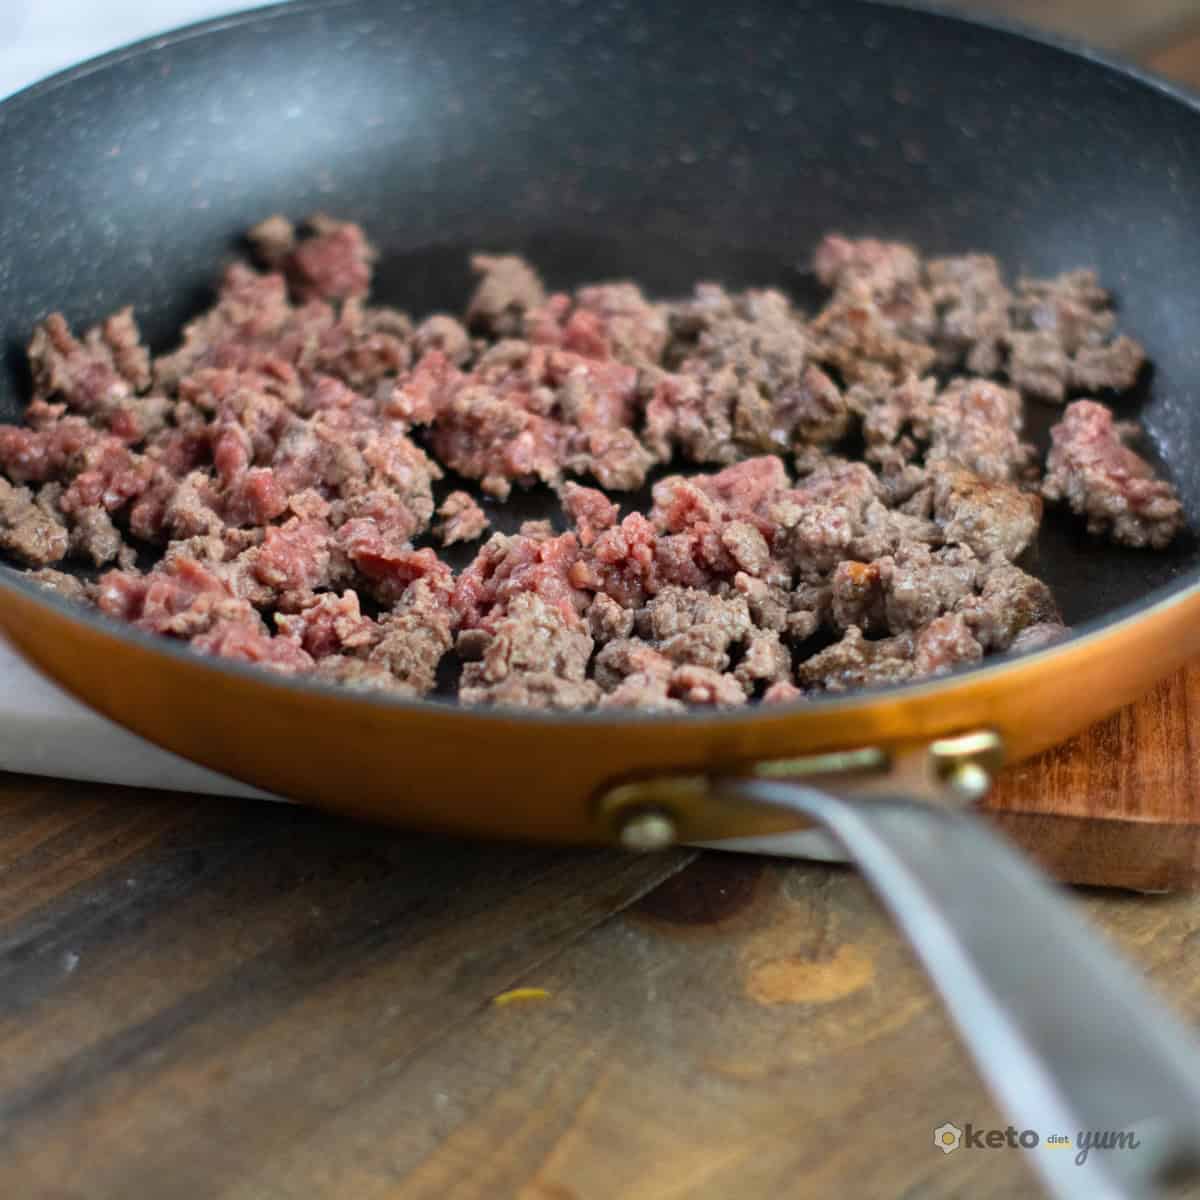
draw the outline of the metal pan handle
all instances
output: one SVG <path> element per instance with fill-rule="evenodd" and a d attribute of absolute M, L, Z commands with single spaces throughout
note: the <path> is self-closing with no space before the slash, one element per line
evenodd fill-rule
<path fill-rule="evenodd" d="M 1073 913 L 1068 899 L 982 823 L 968 814 L 899 798 L 846 799 L 802 785 L 729 778 L 720 788 L 733 799 L 799 812 L 819 823 L 841 843 L 901 928 L 932 978 L 991 1091 L 1014 1120 L 1039 1134 L 1040 1144 L 1030 1159 L 1052 1195 L 1067 1200 L 1160 1196 L 1166 1187 L 1200 1174 L 1200 1052 L 1191 1034 L 1142 985 L 1133 973 Z M 1078 1163 L 1083 1134 L 1130 1134 L 1122 1149 L 1092 1150 Z M 1072 1150 L 1053 1149 L 1044 1144 L 1051 1134 L 1071 1137 Z"/>

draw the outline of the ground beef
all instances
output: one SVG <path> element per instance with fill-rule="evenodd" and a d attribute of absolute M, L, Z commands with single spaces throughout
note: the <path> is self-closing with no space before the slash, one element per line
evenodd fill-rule
<path fill-rule="evenodd" d="M 958 600 L 955 609 L 985 651 L 1007 650 L 1026 629 L 1050 623 L 1061 629 L 1061 618 L 1050 590 L 1045 583 L 1012 564 L 1001 560 L 994 560 L 983 568 L 977 578 L 977 591 Z"/>
<path fill-rule="evenodd" d="M 752 696 L 761 687 L 768 689 L 780 683 L 790 683 L 792 674 L 792 658 L 790 650 L 783 644 L 778 633 L 773 631 L 755 630 L 750 637 L 743 656 L 733 672 L 734 676 L 742 685 L 747 694 Z"/>
<path fill-rule="evenodd" d="M 525 592 L 514 598 L 503 617 L 493 622 L 485 640 L 474 648 L 479 660 L 465 663 L 459 693 L 460 702 L 468 705 L 513 704 L 541 708 L 575 708 L 588 706 L 599 698 L 599 685 L 585 677 L 594 642 L 578 622 L 569 622 L 558 608 L 551 606 L 535 593 Z"/>
<path fill-rule="evenodd" d="M 464 629 L 489 628 L 504 615 L 515 598 L 524 593 L 533 593 L 559 611 L 567 624 L 580 624 L 580 614 L 590 605 L 590 596 L 572 582 L 573 569 L 579 560 L 579 546 L 575 535 L 537 536 L 524 532 L 514 536 L 495 534 L 481 549 L 472 562 L 455 580 L 451 604 Z"/>
<path fill-rule="evenodd" d="M 473 354 L 472 342 L 469 334 L 462 324 L 454 318 L 445 314 L 435 314 L 425 319 L 413 332 L 412 341 L 414 352 L 419 356 L 435 351 L 449 362 L 462 366 Z"/>
<path fill-rule="evenodd" d="M 426 694 L 435 687 L 439 664 L 452 647 L 458 620 L 447 601 L 447 580 L 432 574 L 416 580 L 404 592 L 391 613 L 380 620 L 382 635 L 370 650 L 369 661 L 387 669 L 397 683 L 416 695 Z"/>
<path fill-rule="evenodd" d="M 545 299 L 544 288 L 536 272 L 524 260 L 514 256 L 477 255 L 471 259 L 471 267 L 481 278 L 466 310 L 466 319 L 469 326 L 495 337 L 513 336 L 523 332 L 526 312 L 542 305 Z"/>
<path fill-rule="evenodd" d="M 36 567 L 43 567 L 60 561 L 66 556 L 69 545 L 69 533 L 62 520 L 37 502 L 29 488 L 15 486 L 0 478 L 0 547 L 23 563 Z"/>
<path fill-rule="evenodd" d="M 798 675 L 800 683 L 814 690 L 840 692 L 868 686 L 891 684 L 943 673 L 958 665 L 978 661 L 983 655 L 983 649 L 960 614 L 949 614 L 935 619 L 918 631 L 878 640 L 867 640 L 859 627 L 850 626 L 841 641 L 800 664 Z"/>
<path fill-rule="evenodd" d="M 650 366 L 658 362 L 667 343 L 668 331 L 666 307 L 648 301 L 638 286 L 627 281 L 582 287 L 572 296 L 560 293 L 526 312 L 523 329 L 528 340 L 536 344 L 560 347 L 590 358 L 601 359 L 613 358 L 635 366 Z"/>
<path fill-rule="evenodd" d="M 714 284 L 699 285 L 693 300 L 670 308 L 672 337 L 665 354 L 674 371 L 649 376 L 645 436 L 649 447 L 665 462 L 677 447 L 691 461 L 729 463 L 749 453 L 788 452 L 796 442 L 826 445 L 838 440 L 848 429 L 849 412 L 842 394 L 826 373 L 809 361 L 807 336 L 803 320 L 781 292 L 751 291 L 733 297 Z"/>
<path fill-rule="evenodd" d="M 349 656 L 368 651 L 379 639 L 379 628 L 374 621 L 361 613 L 358 595 L 352 591 L 346 591 L 340 596 L 333 592 L 311 593 L 294 613 L 276 614 L 275 621 L 280 633 L 296 642 L 316 660 L 332 655 Z"/>
<path fill-rule="evenodd" d="M 799 664 L 796 678 L 803 687 L 816 691 L 840 692 L 868 686 L 902 682 L 913 678 L 915 643 L 911 633 L 878 640 L 868 640 L 857 626 L 850 626 L 840 641 Z"/>
<path fill-rule="evenodd" d="M 100 506 L 83 509 L 75 515 L 71 523 L 69 544 L 71 552 L 97 566 L 102 566 L 119 559 L 126 548 L 120 532 L 107 512 Z"/>
<path fill-rule="evenodd" d="M 1020 396 L 1017 392 L 986 381 L 957 379 L 936 397 L 929 410 L 929 430 L 930 446 L 925 460 L 929 464 L 948 461 L 960 464 L 985 480 L 1003 481 L 1021 477 L 1033 458 L 1033 448 L 1021 440 L 1023 414 Z"/>
<path fill-rule="evenodd" d="M 334 654 L 326 657 L 316 662 L 310 676 L 317 681 L 367 691 L 383 691 L 405 697 L 415 697 L 421 693 L 398 678 L 386 666 L 358 658 L 350 658 Z"/>
<path fill-rule="evenodd" d="M 1013 309 L 1013 328 L 1007 338 L 1009 350 L 1006 374 L 1025 395 L 1061 404 L 1070 390 L 1094 392 L 1105 389 L 1125 391 L 1134 385 L 1146 359 L 1142 346 L 1127 336 L 1114 337 L 1116 319 L 1108 293 L 1100 286 L 1093 270 L 1072 270 L 1049 280 L 1021 279 Z"/>
<path fill-rule="evenodd" d="M 1182 507 L 1172 484 L 1157 478 L 1151 465 L 1125 444 L 1125 438 L 1137 434 L 1136 426 L 1116 424 L 1110 410 L 1092 401 L 1081 400 L 1067 406 L 1062 420 L 1051 430 L 1052 443 L 1041 493 L 1051 502 L 1063 502 L 1086 520 L 1089 533 L 1108 535 L 1113 541 L 1131 546 L 1161 548 L 1170 543 L 1184 524 Z"/>
<path fill-rule="evenodd" d="M 941 465 L 931 473 L 933 516 L 945 541 L 966 545 L 982 559 L 997 553 L 1010 560 L 1018 557 L 1034 540 L 1042 518 L 1042 501 L 1036 493 L 1023 491 L 1011 484 L 982 478 L 964 467 L 950 463 Z"/>
<path fill-rule="evenodd" d="M 740 641 L 750 632 L 751 624 L 748 606 L 741 596 L 718 596 L 697 589 L 671 586 L 661 590 L 637 615 L 636 625 L 641 636 L 660 642 L 685 635 L 698 628 L 711 628 L 717 632 L 726 645 Z"/>
<path fill-rule="evenodd" d="M 832 300 L 809 327 L 810 352 L 815 361 L 835 371 L 846 384 L 898 382 L 911 374 L 921 375 L 932 367 L 937 357 L 937 351 L 927 343 L 911 340 L 903 335 L 904 323 L 889 316 L 886 308 L 861 281 L 856 281 L 838 290 Z"/>
<path fill-rule="evenodd" d="M 79 578 L 51 568 L 43 568 L 26 573 L 25 577 L 63 598 L 82 603 L 88 603 L 90 599 L 86 585 Z"/>
<path fill-rule="evenodd" d="M 679 711 L 687 704 L 721 707 L 735 707 L 746 703 L 746 692 L 740 680 L 731 674 L 691 662 L 677 663 L 642 639 L 628 639 L 611 643 L 599 652 L 595 664 L 595 679 L 605 694 L 599 703 L 602 708 L 627 707 L 663 711 Z"/>
<path fill-rule="evenodd" d="M 829 301 L 811 318 L 779 291 L 700 284 L 684 300 L 655 301 L 631 281 L 608 281 L 548 295 L 532 265 L 510 254 L 474 257 L 479 283 L 461 318 L 438 312 L 418 320 L 368 301 L 375 252 L 358 226 L 318 215 L 300 227 L 276 214 L 248 233 L 257 268 L 237 262 L 224 271 L 213 307 L 186 326 L 178 347 L 152 361 L 128 308 L 77 337 L 58 313 L 35 328 L 29 350 L 33 392 L 22 427 L 0 426 L 0 549 L 49 589 L 196 650 L 334 684 L 419 698 L 456 679 L 461 703 L 558 709 L 629 707 L 659 712 L 797 701 L 808 695 L 931 677 L 994 652 L 1030 652 L 1067 634 L 1048 586 L 1015 563 L 1036 540 L 1044 498 L 1085 516 L 1089 530 L 1135 546 L 1163 547 L 1184 525 L 1176 493 L 1124 441 L 1136 431 L 1093 400 L 1076 400 L 1055 428 L 1044 480 L 1024 435 L 1023 395 L 1053 400 L 1132 387 L 1144 361 L 1140 345 L 1118 333 L 1111 301 L 1088 270 L 1008 286 L 996 260 L 982 253 L 925 260 L 905 243 L 828 236 L 812 261 Z M 489 538 L 457 573 L 424 540 L 448 546 L 481 538 L 489 522 L 471 489 L 450 490 L 435 513 L 434 486 L 447 468 L 498 500 L 520 487 L 554 488 L 565 520 L 526 520 Z M 641 489 L 653 467 L 683 461 L 716 469 L 662 475 L 623 511 L 617 495 Z M 107 568 L 89 585 L 67 571 Z"/>
<path fill-rule="evenodd" d="M 791 682 L 781 681 L 770 685 L 761 697 L 761 703 L 766 705 L 787 704 L 803 699 L 805 694 L 801 689 Z"/>
<path fill-rule="evenodd" d="M 34 398 L 61 401 L 74 411 L 107 419 L 123 403 L 150 385 L 149 355 L 143 346 L 130 308 L 124 308 L 86 334 L 82 343 L 75 339 L 61 314 L 51 314 L 35 331 L 29 347 L 29 360 L 34 383 Z"/>
<path fill-rule="evenodd" d="M 480 480 L 484 492 L 505 499 L 514 482 L 558 484 L 564 470 L 594 476 L 602 486 L 621 491 L 641 485 L 654 459 L 631 430 L 637 381 L 635 368 L 607 359 L 589 358 L 572 351 L 509 338 L 491 347 L 468 373 L 457 370 L 440 350 L 429 351 L 418 363 L 414 380 L 399 385 L 397 411 L 432 424 L 432 446 L 440 461 L 467 478 Z"/>
<path fill-rule="evenodd" d="M 1050 645 L 1066 636 L 1070 631 L 1058 621 L 1048 621 L 1026 627 L 1016 636 L 1009 647 L 1010 653 L 1016 654 L 1030 652 Z"/>
<path fill-rule="evenodd" d="M 649 642 L 639 638 L 621 638 L 613 641 L 603 647 L 597 655 L 594 664 L 594 679 L 605 692 L 612 692 L 626 679 L 632 676 L 668 678 L 673 669 L 673 663 Z"/>
<path fill-rule="evenodd" d="M 932 377 L 921 378 L 911 375 L 897 383 L 886 381 L 878 386 L 859 384 L 849 390 L 846 401 L 860 418 L 865 447 L 865 458 L 881 470 L 885 484 L 895 490 L 897 478 L 902 478 L 918 456 L 923 454 L 929 442 L 933 407 L 938 392 L 937 381 Z M 923 473 L 916 467 L 914 487 L 923 480 Z"/>
<path fill-rule="evenodd" d="M 738 680 L 727 674 L 722 674 L 709 668 L 689 664 L 675 667 L 667 681 L 667 696 L 672 699 L 680 700 L 686 705 L 723 708 L 738 707 L 746 704 L 746 695 Z"/>
<path fill-rule="evenodd" d="M 465 491 L 456 491 L 449 494 L 437 510 L 438 520 L 434 527 L 435 534 L 443 545 L 447 546 L 460 542 L 477 540 L 489 526 L 489 519 L 474 499 Z"/>
<path fill-rule="evenodd" d="M 604 645 L 610 642 L 629 638 L 633 631 L 635 623 L 635 614 L 633 610 L 623 607 L 605 593 L 601 592 L 594 595 L 587 611 L 587 623 L 590 634 L 597 645 Z"/>
<path fill-rule="evenodd" d="M 838 234 L 831 234 L 824 238 L 814 253 L 813 268 L 821 283 L 836 292 L 855 285 L 862 285 L 869 294 L 886 301 L 915 296 L 921 285 L 921 261 L 913 248 L 901 243 L 886 243 L 873 238 L 852 240 Z"/>
<path fill-rule="evenodd" d="M 308 221 L 309 236 L 303 238 L 283 259 L 283 267 L 296 297 L 301 301 L 316 299 L 345 299 L 364 296 L 368 292 L 371 279 L 371 266 L 376 254 L 358 226 L 319 214 Z"/>
<path fill-rule="evenodd" d="M 1004 282 L 997 261 L 989 255 L 971 254 L 930 260 L 925 266 L 925 278 L 938 320 L 934 339 L 942 368 L 965 369 L 975 375 L 994 375 L 1003 363 L 1004 346 L 1011 329 L 1011 294 Z"/>
<path fill-rule="evenodd" d="M 258 260 L 265 266 L 273 270 L 281 268 L 295 248 L 297 239 L 295 227 L 289 219 L 281 214 L 274 214 L 251 228 L 246 236 Z"/>
<path fill-rule="evenodd" d="M 619 508 L 599 490 L 568 482 L 562 489 L 560 496 L 564 509 L 574 525 L 581 545 L 586 548 L 592 545 L 601 533 L 616 526 L 619 518 Z"/>

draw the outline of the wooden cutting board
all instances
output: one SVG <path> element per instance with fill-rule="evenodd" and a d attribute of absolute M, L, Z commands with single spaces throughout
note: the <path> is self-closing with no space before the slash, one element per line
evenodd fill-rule
<path fill-rule="evenodd" d="M 1069 882 L 1158 891 L 1200 887 L 1200 774 L 1193 737 L 1200 742 L 1200 665 L 1191 666 L 1161 683 L 1149 696 L 1047 754 L 1004 772 L 984 808 L 1005 832 L 1056 877 Z"/>

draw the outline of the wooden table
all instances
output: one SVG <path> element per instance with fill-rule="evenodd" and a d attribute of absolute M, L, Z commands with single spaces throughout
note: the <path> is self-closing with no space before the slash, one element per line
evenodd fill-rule
<path fill-rule="evenodd" d="M 0 777 L 0 1196 L 21 1200 L 327 1200 L 388 1198 L 566 1200 L 754 1200 L 759 1197 L 1028 1198 L 1035 1188 L 1017 1152 L 937 1154 L 931 1131 L 945 1121 L 1003 1128 L 921 974 L 853 871 L 714 854 L 632 859 L 609 853 L 465 844 L 372 829 L 289 808 Z M 1197 778 L 1186 737 L 1200 676 L 1195 670 L 1007 783 L 1007 789 L 1100 789 L 1118 809 L 1146 786 L 1192 794 Z M 1184 1012 L 1200 1020 L 1200 897 L 1081 892 L 1078 903 Z M 1200 25 L 1191 2 L 1003 4 L 1141 54 L 1160 67 L 1200 83 Z"/>

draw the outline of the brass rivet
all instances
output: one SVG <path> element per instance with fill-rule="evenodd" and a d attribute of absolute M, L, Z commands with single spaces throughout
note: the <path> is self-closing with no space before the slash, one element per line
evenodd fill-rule
<path fill-rule="evenodd" d="M 628 850 L 638 852 L 649 852 L 667 848 L 675 844 L 677 832 L 675 821 L 669 813 L 661 809 L 643 809 L 629 813 L 620 824 L 618 836 L 621 845 Z"/>
<path fill-rule="evenodd" d="M 992 778 L 989 772 L 977 762 L 965 761 L 956 765 L 949 774 L 948 783 L 960 796 L 972 801 L 979 800 L 986 796 L 991 786 Z"/>

